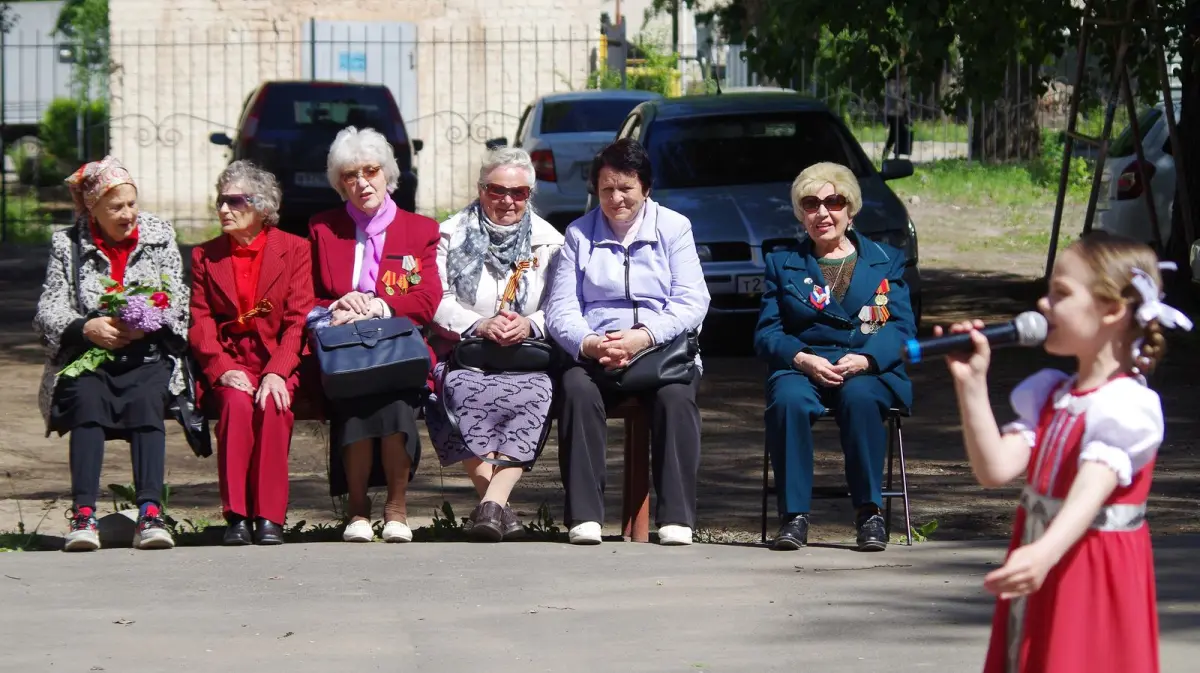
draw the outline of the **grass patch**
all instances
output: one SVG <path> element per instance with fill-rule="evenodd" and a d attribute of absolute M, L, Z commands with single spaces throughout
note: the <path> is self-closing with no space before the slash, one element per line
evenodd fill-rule
<path fill-rule="evenodd" d="M 918 120 L 909 124 L 916 142 L 924 141 L 931 142 L 958 143 L 965 143 L 969 141 L 968 127 L 964 124 L 949 122 L 941 122 L 926 120 Z M 846 119 L 845 122 L 860 143 L 882 143 L 886 141 L 888 134 L 888 128 L 886 124 L 872 120 L 860 119 Z"/>
<path fill-rule="evenodd" d="M 6 198 L 4 206 L 4 233 L 5 241 L 11 243 L 29 244 L 48 243 L 55 230 L 49 214 L 41 210 L 39 203 L 33 198 L 9 194 Z"/>
<path fill-rule="evenodd" d="M 1019 207 L 1042 206 L 1055 203 L 1058 185 L 1051 184 L 1044 160 L 1009 164 L 988 164 L 962 159 L 949 159 L 917 165 L 913 176 L 889 182 L 889 186 L 903 199 L 914 195 L 937 202 L 964 205 L 994 205 Z M 1087 193 L 1086 189 L 1071 185 L 1068 192 L 1068 202 L 1085 202 Z"/>

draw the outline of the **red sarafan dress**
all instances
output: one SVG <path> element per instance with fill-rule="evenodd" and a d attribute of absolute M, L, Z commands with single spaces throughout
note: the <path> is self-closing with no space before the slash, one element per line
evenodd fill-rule
<path fill-rule="evenodd" d="M 1057 370 L 1043 370 L 1023 381 L 1011 394 L 1011 404 L 1020 418 L 1003 429 L 1024 435 L 1033 449 L 1009 552 L 1040 538 L 1063 502 L 1083 461 L 1096 461 L 1111 467 L 1118 477 L 1118 485 L 1087 532 L 1048 574 L 1040 590 L 1025 598 L 997 601 L 984 673 L 1155 673 L 1159 671 L 1157 610 L 1151 541 L 1145 513 L 1155 456 L 1163 437 L 1163 418 L 1160 397 L 1135 377 L 1117 377 L 1097 389 L 1074 391 L 1075 378 Z"/>

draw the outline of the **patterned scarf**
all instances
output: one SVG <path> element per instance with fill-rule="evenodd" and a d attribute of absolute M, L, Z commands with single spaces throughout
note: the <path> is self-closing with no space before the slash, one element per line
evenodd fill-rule
<path fill-rule="evenodd" d="M 532 259 L 531 233 L 532 225 L 530 212 L 527 208 L 520 222 L 507 226 L 496 225 L 487 219 L 477 199 L 463 211 L 461 220 L 450 240 L 446 265 L 449 281 L 460 303 L 470 307 L 475 304 L 481 273 L 485 269 L 497 280 L 506 278 L 518 262 Z M 511 311 L 524 315 L 528 297 L 529 275 L 522 273 Z"/>
<path fill-rule="evenodd" d="M 379 265 L 383 254 L 384 234 L 395 218 L 398 208 L 389 194 L 384 194 L 384 204 L 371 216 L 355 207 L 348 199 L 345 206 L 347 212 L 354 222 L 357 229 L 365 234 L 366 239 L 357 288 L 360 292 L 369 293 L 375 291 Z"/>

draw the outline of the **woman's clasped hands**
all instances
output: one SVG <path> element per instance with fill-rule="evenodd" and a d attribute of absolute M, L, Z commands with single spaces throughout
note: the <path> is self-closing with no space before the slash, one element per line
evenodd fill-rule
<path fill-rule="evenodd" d="M 868 371 L 870 367 L 870 361 L 862 354 L 848 353 L 835 363 L 831 363 L 826 359 L 811 353 L 801 352 L 796 354 L 793 360 L 795 368 L 823 387 L 838 387 L 851 377 Z"/>
<path fill-rule="evenodd" d="M 481 321 L 475 326 L 474 334 L 493 341 L 502 346 L 508 346 L 515 345 L 532 335 L 532 324 L 528 318 L 512 311 L 502 310 L 496 315 Z"/>
<path fill-rule="evenodd" d="M 608 332 L 602 337 L 594 335 L 588 338 L 584 344 L 584 355 L 596 361 L 606 369 L 613 370 L 628 366 L 630 362 L 637 354 L 654 345 L 653 337 L 647 330 L 639 328 Z"/>
<path fill-rule="evenodd" d="M 341 325 L 365 319 L 384 317 L 386 309 L 383 300 L 363 292 L 353 291 L 348 293 L 333 303 L 330 307 L 332 314 L 331 325 Z"/>

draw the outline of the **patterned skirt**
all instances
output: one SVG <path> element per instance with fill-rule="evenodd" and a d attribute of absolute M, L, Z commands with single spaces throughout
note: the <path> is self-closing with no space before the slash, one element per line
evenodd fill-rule
<path fill-rule="evenodd" d="M 424 410 L 430 437 L 443 467 L 471 458 L 484 457 L 493 452 L 514 460 L 532 463 L 540 453 L 551 410 L 553 386 L 550 376 L 544 373 L 487 374 L 466 370 L 457 370 L 445 375 L 445 363 L 440 363 L 434 370 L 435 389 Z M 443 408 L 443 394 L 446 405 L 457 418 L 461 433 L 454 430 Z"/>

